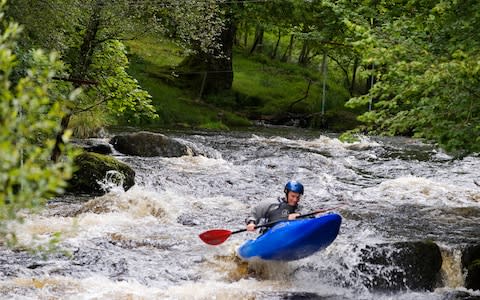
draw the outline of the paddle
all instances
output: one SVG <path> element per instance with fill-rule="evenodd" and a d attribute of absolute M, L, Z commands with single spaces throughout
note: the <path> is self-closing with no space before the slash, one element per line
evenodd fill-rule
<path fill-rule="evenodd" d="M 233 234 L 240 233 L 248 230 L 245 228 L 240 230 L 232 231 L 224 229 L 215 229 L 206 231 L 200 234 L 199 236 L 202 241 L 210 245 L 217 245 L 221 244 L 229 238 Z M 321 213 L 339 208 L 339 206 L 333 208 L 317 210 L 309 213 L 297 216 L 297 218 L 303 218 L 311 216 L 316 214 Z M 268 227 L 272 226 L 281 221 L 275 221 L 260 225 L 254 227 L 257 229 L 258 228 Z"/>

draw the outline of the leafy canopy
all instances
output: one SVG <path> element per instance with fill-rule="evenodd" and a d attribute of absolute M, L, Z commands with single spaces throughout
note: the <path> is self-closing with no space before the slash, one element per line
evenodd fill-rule
<path fill-rule="evenodd" d="M 480 51 L 480 37 L 477 29 L 480 24 L 480 3 L 476 1 L 442 1 L 438 2 L 412 1 L 403 1 L 401 9 L 378 4 L 374 24 L 369 28 L 364 24 L 359 26 L 365 37 L 355 43 L 364 56 L 365 63 L 375 65 L 375 75 L 378 81 L 367 95 L 352 99 L 346 104 L 352 107 L 367 106 L 370 101 L 374 102 L 373 110 L 363 114 L 359 119 L 365 123 L 364 129 L 373 133 L 392 135 L 410 135 L 434 141 L 447 150 L 454 152 L 480 152 Z"/>

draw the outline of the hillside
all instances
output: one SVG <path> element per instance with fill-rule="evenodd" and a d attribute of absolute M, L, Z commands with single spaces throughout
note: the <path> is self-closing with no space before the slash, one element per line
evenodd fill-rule
<path fill-rule="evenodd" d="M 185 89 L 175 75 L 175 67 L 183 60 L 182 51 L 170 42 L 149 37 L 141 39 L 127 42 L 128 50 L 131 63 L 129 71 L 152 96 L 154 104 L 160 117 L 154 124 L 143 124 L 164 127 L 178 127 L 216 129 L 228 129 L 250 125 L 258 122 L 309 127 L 327 127 L 331 130 L 340 131 L 354 127 L 356 114 L 343 106 L 349 97 L 348 92 L 341 83 L 342 79 L 333 67 L 327 77 L 324 111 L 322 116 L 323 76 L 318 70 L 301 67 L 292 63 L 282 63 L 260 55 L 249 56 L 240 48 L 236 49 L 233 60 L 234 72 L 233 90 L 221 94 L 205 97 L 201 96 L 201 80 L 196 88 Z"/>

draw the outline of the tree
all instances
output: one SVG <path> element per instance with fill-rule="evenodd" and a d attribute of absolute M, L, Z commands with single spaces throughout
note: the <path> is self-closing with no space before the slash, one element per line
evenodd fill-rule
<path fill-rule="evenodd" d="M 382 20 L 382 25 L 369 32 L 365 29 L 366 38 L 357 44 L 364 55 L 364 61 L 377 65 L 375 76 L 379 79 L 369 94 L 349 100 L 348 106 L 364 105 L 375 98 L 374 109 L 362 115 L 360 119 L 365 122 L 364 130 L 374 133 L 393 135 L 411 135 L 434 141 L 447 150 L 454 152 L 480 152 L 480 69 L 479 60 L 480 36 L 476 29 L 480 22 L 480 5 L 479 1 L 443 2 L 404 1 L 403 10 L 386 10 L 387 14 Z"/>
<path fill-rule="evenodd" d="M 212 43 L 208 48 L 204 47 L 196 41 L 191 42 L 193 53 L 184 59 L 179 68 L 183 78 L 189 82 L 188 86 L 200 86 L 200 95 L 216 93 L 231 89 L 233 82 L 233 48 L 237 26 L 235 15 L 236 6 L 242 6 L 242 0 L 223 3 L 220 1 L 210 0 L 204 2 L 215 14 L 210 18 L 216 20 L 213 24 L 217 23 L 221 25 L 214 32 Z"/>
<path fill-rule="evenodd" d="M 32 66 L 25 71 L 26 75 L 15 82 L 10 81 L 10 77 L 17 62 L 13 50 L 15 46 L 14 42 L 20 29 L 16 23 L 8 23 L 5 28 L 1 30 L 0 39 L 0 92 L 1 96 L 0 107 L 0 170 L 0 239 L 9 243 L 15 243 L 15 234 L 9 227 L 9 222 L 21 220 L 20 212 L 26 209 L 34 210 L 43 206 L 49 197 L 61 193 L 72 173 L 72 165 L 73 151 L 68 147 L 63 148 L 65 155 L 60 162 L 51 162 L 50 154 L 55 144 L 54 136 L 61 131 L 59 120 L 65 115 L 58 101 L 51 101 L 52 97 L 61 96 L 52 79 L 63 66 L 56 58 L 54 54 L 47 55 L 40 51 L 31 51 L 29 57 Z M 67 130 L 62 136 L 63 142 L 68 141 L 69 133 Z M 71 99 L 76 96 L 73 92 Z"/>
<path fill-rule="evenodd" d="M 63 130 L 67 129 L 72 117 L 95 109 L 103 114 L 105 121 L 112 117 L 119 119 L 119 115 L 129 123 L 142 118 L 157 118 L 156 114 L 149 94 L 141 89 L 137 81 L 126 72 L 128 65 L 125 49 L 121 41 L 134 38 L 148 31 L 159 34 L 167 34 L 175 37 L 180 44 L 194 44 L 200 49 L 206 49 L 211 46 L 213 38 L 217 36 L 219 30 L 210 29 L 218 29 L 221 23 L 215 21 L 215 11 L 211 12 L 208 8 L 215 8 L 215 1 L 190 1 L 188 6 L 183 1 L 127 0 L 65 0 L 37 1 L 19 0 L 8 9 L 8 15 L 15 18 L 26 27 L 26 38 L 22 45 L 25 52 L 33 46 L 58 51 L 67 67 L 62 79 L 70 82 L 75 87 L 81 87 L 86 91 L 74 101 L 67 101 L 61 105 L 68 111 L 61 122 Z M 52 160 L 58 160 L 60 153 L 61 139 L 59 134 L 57 145 L 52 153 Z M 212 22 L 204 22 L 210 18 Z"/>

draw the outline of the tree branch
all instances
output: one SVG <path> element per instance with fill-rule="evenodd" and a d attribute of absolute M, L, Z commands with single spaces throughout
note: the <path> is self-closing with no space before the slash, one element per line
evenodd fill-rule
<path fill-rule="evenodd" d="M 57 77 L 55 77 L 57 76 L 51 78 L 55 80 L 66 81 L 76 83 L 82 85 L 96 85 L 99 83 L 96 81 L 94 81 L 86 79 L 68 78 Z"/>
<path fill-rule="evenodd" d="M 291 103 L 288 109 L 288 111 L 292 111 L 291 110 L 293 106 L 294 105 L 302 101 L 307 98 L 309 94 L 309 90 L 312 82 L 312 80 L 309 80 L 307 89 L 305 93 L 304 97 L 301 98 Z"/>

